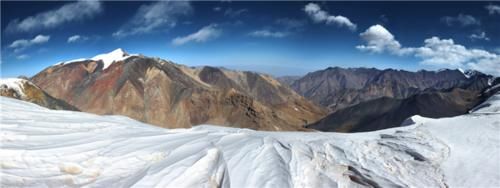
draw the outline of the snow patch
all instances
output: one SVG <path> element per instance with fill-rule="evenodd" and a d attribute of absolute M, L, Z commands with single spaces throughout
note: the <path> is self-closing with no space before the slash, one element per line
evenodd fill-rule
<path fill-rule="evenodd" d="M 120 48 L 117 49 L 107 54 L 101 54 L 96 56 L 92 58 L 91 59 L 95 61 L 102 60 L 104 64 L 103 69 L 104 70 L 108 68 L 111 64 L 115 62 L 122 61 L 132 56 L 130 55 Z"/>
<path fill-rule="evenodd" d="M 53 65 L 54 66 L 61 65 L 65 65 L 77 62 L 80 62 L 88 60 L 89 59 L 83 58 L 78 58 L 80 59 L 76 59 L 68 61 L 59 62 Z"/>
<path fill-rule="evenodd" d="M 492 96 L 487 100 L 483 103 L 471 110 L 471 113 L 476 114 L 500 114 L 500 93 L 498 93 Z"/>
<path fill-rule="evenodd" d="M 468 79 L 470 78 L 470 75 L 466 73 L 466 71 L 460 68 L 457 69 Z"/>
<path fill-rule="evenodd" d="M 122 49 L 118 48 L 109 53 L 97 55 L 92 58 L 89 59 L 85 58 L 81 58 L 68 61 L 60 62 L 56 64 L 54 64 L 54 66 L 59 65 L 66 65 L 72 63 L 85 61 L 90 60 L 97 61 L 101 60 L 103 63 L 103 70 L 107 69 L 107 68 L 115 62 L 123 61 L 124 60 L 130 57 L 137 56 L 139 56 L 139 54 L 129 54 Z"/>
<path fill-rule="evenodd" d="M 18 94 L 22 97 L 26 97 L 23 86 L 28 81 L 24 79 L 14 78 L 7 78 L 3 79 L 0 79 L 0 85 L 2 88 L 1 87 L 0 89 L 8 89 L 8 88 L 12 89 Z M 5 88 L 2 87 L 7 87 Z"/>

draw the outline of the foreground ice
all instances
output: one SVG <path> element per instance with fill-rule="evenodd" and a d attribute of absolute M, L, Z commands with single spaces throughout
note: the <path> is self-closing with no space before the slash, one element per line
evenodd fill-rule
<path fill-rule="evenodd" d="M 122 116 L 101 116 L 78 112 L 49 110 L 27 102 L 1 97 L 1 149 L 0 153 L 1 187 L 72 187 L 76 186 L 101 187 L 288 187 L 476 187 L 500 187 L 500 114 L 492 112 L 498 104 L 489 100 L 487 113 L 470 114 L 452 118 L 429 119 L 416 116 L 412 118 L 415 124 L 410 126 L 374 132 L 350 134 L 330 133 L 266 132 L 210 126 L 200 126 L 190 129 L 162 129 L 138 122 Z"/>

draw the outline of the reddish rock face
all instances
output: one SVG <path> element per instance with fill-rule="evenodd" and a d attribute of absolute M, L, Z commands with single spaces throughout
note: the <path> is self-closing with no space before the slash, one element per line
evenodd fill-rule
<path fill-rule="evenodd" d="M 212 67 L 191 68 L 159 59 L 155 59 L 142 56 L 132 56 L 123 60 L 115 62 L 103 70 L 103 62 L 90 60 L 52 66 L 33 76 L 32 81 L 51 95 L 66 101 L 83 111 L 101 114 L 110 114 L 125 115 L 138 120 L 163 127 L 172 128 L 188 127 L 201 124 L 211 124 L 260 130 L 285 130 L 290 131 L 305 130 L 304 125 L 318 120 L 326 115 L 326 110 L 313 104 L 269 76 L 250 72 L 230 71 Z"/>

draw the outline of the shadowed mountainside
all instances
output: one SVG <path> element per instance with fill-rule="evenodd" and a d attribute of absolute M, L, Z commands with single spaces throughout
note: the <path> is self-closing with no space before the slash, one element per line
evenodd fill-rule
<path fill-rule="evenodd" d="M 463 73 L 458 70 L 426 71 L 411 72 L 407 71 L 389 69 L 383 70 L 363 68 L 347 68 L 347 69 L 335 67 L 310 73 L 292 83 L 291 88 L 305 97 L 323 106 L 327 107 L 333 112 L 363 102 L 382 97 L 388 97 L 398 99 L 403 99 L 422 92 L 429 89 L 436 90 L 445 90 L 457 87 L 473 87 L 477 90 L 483 89 L 491 77 L 478 72 L 473 72 Z M 477 85 L 470 85 L 474 83 Z"/>
<path fill-rule="evenodd" d="M 321 131 L 346 132 L 364 132 L 396 127 L 404 125 L 407 118 L 416 115 L 432 118 L 450 117 L 465 114 L 482 102 L 499 91 L 500 79 L 497 78 L 489 87 L 485 87 L 481 89 L 475 88 L 482 84 L 474 82 L 463 88 L 455 88 L 445 91 L 427 91 L 402 99 L 384 97 L 360 103 L 350 107 L 336 111 L 319 121 L 306 126 Z"/>

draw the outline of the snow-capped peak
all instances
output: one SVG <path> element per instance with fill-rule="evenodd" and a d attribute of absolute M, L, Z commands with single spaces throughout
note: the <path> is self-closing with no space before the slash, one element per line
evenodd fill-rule
<path fill-rule="evenodd" d="M 464 70 L 460 68 L 457 69 L 467 78 L 470 78 L 470 76 L 466 74 Z"/>
<path fill-rule="evenodd" d="M 97 61 L 102 60 L 104 65 L 102 70 L 104 70 L 109 67 L 112 63 L 125 60 L 129 57 L 136 56 L 138 56 L 138 54 L 129 54 L 122 49 L 118 48 L 109 53 L 97 55 L 92 58 L 89 60 Z M 68 61 L 60 62 L 56 64 L 53 65 L 55 66 L 60 65 L 64 65 L 76 62 L 86 61 L 90 59 L 85 58 L 81 58 L 77 59 Z"/>
<path fill-rule="evenodd" d="M 4 79 L 0 79 L 0 90 L 5 89 L 13 89 L 18 95 L 25 96 L 24 91 L 24 87 L 23 89 L 25 83 L 28 82 L 27 80 L 18 78 L 6 78 Z"/>
<path fill-rule="evenodd" d="M 104 64 L 103 69 L 104 70 L 107 68 L 114 62 L 121 61 L 131 56 L 121 48 L 119 48 L 107 54 L 101 54 L 96 56 L 91 59 L 96 61 L 101 60 L 102 60 Z"/>
<path fill-rule="evenodd" d="M 481 73 L 481 72 L 474 70 L 468 69 L 470 70 L 464 70 L 460 68 L 458 69 L 466 78 L 470 78 L 474 76 L 482 74 Z"/>

